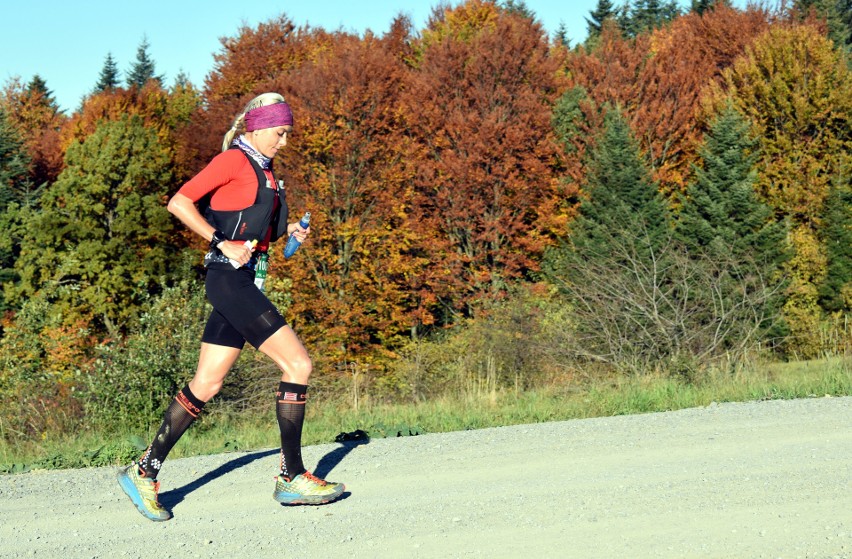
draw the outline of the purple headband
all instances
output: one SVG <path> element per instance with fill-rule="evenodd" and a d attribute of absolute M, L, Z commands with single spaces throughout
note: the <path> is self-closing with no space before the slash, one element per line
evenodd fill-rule
<path fill-rule="evenodd" d="M 246 130 L 249 132 L 256 130 L 281 126 L 292 126 L 294 122 L 293 116 L 290 108 L 288 104 L 284 102 L 280 102 L 255 108 L 246 113 L 245 118 Z"/>

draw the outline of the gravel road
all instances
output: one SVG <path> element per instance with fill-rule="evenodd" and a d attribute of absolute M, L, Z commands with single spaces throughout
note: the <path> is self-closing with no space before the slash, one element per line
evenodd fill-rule
<path fill-rule="evenodd" d="M 600 558 L 852 558 L 852 397 L 724 404 L 672 412 L 582 420 L 370 441 L 359 445 L 329 444 L 305 448 L 305 460 L 318 474 L 348 484 L 341 501 L 324 506 L 284 507 L 271 500 L 278 451 L 273 449 L 166 461 L 161 474 L 161 501 L 176 514 L 170 522 L 151 523 L 139 515 L 115 482 L 115 468 L 35 472 L 0 477 L 0 557 L 90 558 L 147 557 L 159 559 L 184 557 L 259 558 L 273 557 L 448 558 L 457 557 Z"/>

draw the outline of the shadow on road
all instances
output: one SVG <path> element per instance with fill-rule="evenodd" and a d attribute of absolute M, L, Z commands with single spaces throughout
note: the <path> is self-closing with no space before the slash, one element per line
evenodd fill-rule
<path fill-rule="evenodd" d="M 227 474 L 252 462 L 278 453 L 279 449 L 271 449 L 247 454 L 234 459 L 205 474 L 201 477 L 181 487 L 159 494 L 159 501 L 167 509 L 171 511 L 175 506 L 182 502 L 187 495 L 209 483 Z M 365 432 L 359 430 L 349 433 L 342 433 L 334 439 L 342 446 L 331 451 L 321 458 L 313 472 L 317 477 L 324 478 L 357 446 L 367 444 L 371 441 Z M 348 491 L 343 498 L 348 497 Z"/>
<path fill-rule="evenodd" d="M 359 430 L 348 433 L 341 433 L 336 437 L 335 441 L 341 444 L 341 447 L 334 450 L 328 453 L 320 459 L 313 473 L 320 478 L 326 478 L 331 471 L 355 448 L 362 445 L 369 444 L 370 439 L 366 432 Z"/>
<path fill-rule="evenodd" d="M 169 510 L 181 502 L 187 495 L 209 483 L 223 476 L 256 460 L 279 453 L 279 449 L 272 449 L 251 453 L 234 459 L 222 465 L 199 478 L 179 488 L 162 493 L 159 497 L 160 503 Z"/>

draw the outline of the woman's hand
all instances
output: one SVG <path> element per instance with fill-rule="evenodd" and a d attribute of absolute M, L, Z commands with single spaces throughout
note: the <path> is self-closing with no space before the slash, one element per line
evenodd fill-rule
<path fill-rule="evenodd" d="M 301 243 L 305 241 L 310 232 L 310 227 L 304 229 L 300 226 L 299 222 L 289 223 L 287 229 L 288 237 L 291 235 L 295 235 L 296 239 Z"/>
<path fill-rule="evenodd" d="M 239 263 L 240 266 L 245 265 L 249 261 L 254 250 L 252 246 L 246 246 L 246 241 L 224 241 L 217 246 L 221 252 L 227 257 Z"/>

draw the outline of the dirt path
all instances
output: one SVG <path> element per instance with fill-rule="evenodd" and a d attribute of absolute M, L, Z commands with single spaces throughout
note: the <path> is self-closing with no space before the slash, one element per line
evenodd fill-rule
<path fill-rule="evenodd" d="M 172 557 L 435 557 L 611 558 L 615 557 L 852 558 L 852 397 L 714 405 L 676 412 L 594 419 L 373 441 L 359 446 L 323 445 L 305 449 L 305 459 L 319 474 L 348 484 L 343 500 L 327 506 L 286 508 L 271 500 L 277 455 L 273 450 L 167 461 L 162 471 L 162 502 L 175 512 L 173 521 L 152 524 L 139 515 L 116 485 L 114 468 L 30 473 L 0 477 L 0 557 L 90 558 L 143 557 L 162 559 Z"/>

